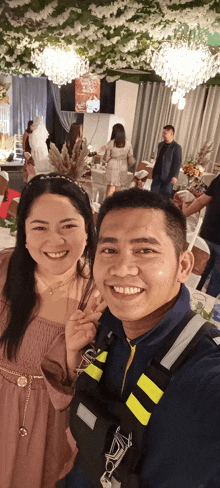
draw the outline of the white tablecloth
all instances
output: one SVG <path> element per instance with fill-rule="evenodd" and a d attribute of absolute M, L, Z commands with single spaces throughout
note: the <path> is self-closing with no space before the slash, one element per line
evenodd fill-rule
<path fill-rule="evenodd" d="M 92 180 L 93 182 L 99 184 L 104 185 L 106 184 L 105 179 L 105 175 L 106 171 L 102 169 L 97 168 L 99 169 L 92 168 L 91 171 L 92 176 Z M 130 186 L 130 184 L 133 178 L 134 174 L 130 172 L 127 172 L 128 178 L 128 186 Z"/>
<path fill-rule="evenodd" d="M 92 188 L 93 196 L 92 200 L 101 203 L 104 199 L 106 195 L 106 186 L 105 173 L 105 169 L 97 168 L 98 169 L 92 168 L 91 171 Z M 129 187 L 131 183 L 134 176 L 134 174 L 130 172 L 127 173 L 128 177 L 128 186 L 126 187 Z"/>
<path fill-rule="evenodd" d="M 177 182 L 175 185 L 177 187 L 181 186 L 186 188 L 188 185 L 188 177 L 184 172 L 182 168 L 181 167 L 179 174 Z M 215 177 L 217 175 L 210 173 L 204 172 L 204 174 L 199 177 L 207 186 L 209 186 L 211 182 Z"/>
<path fill-rule="evenodd" d="M 16 238 L 10 234 L 10 229 L 8 228 L 4 228 L 0 227 L 0 250 L 2 250 L 6 248 L 14 247 L 16 242 Z"/>

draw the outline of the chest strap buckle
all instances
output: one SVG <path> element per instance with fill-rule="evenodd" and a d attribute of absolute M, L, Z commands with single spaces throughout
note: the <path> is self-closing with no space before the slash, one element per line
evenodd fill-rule
<path fill-rule="evenodd" d="M 127 451 L 132 445 L 132 432 L 130 432 L 127 438 L 120 433 L 120 425 L 116 430 L 110 449 L 109 453 L 105 453 L 106 462 L 105 466 L 106 470 L 101 477 L 100 480 L 103 488 L 112 488 L 111 477 L 115 469 L 118 467 Z"/>

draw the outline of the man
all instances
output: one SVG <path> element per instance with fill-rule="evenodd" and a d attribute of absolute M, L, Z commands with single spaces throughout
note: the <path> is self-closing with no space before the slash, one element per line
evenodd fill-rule
<path fill-rule="evenodd" d="M 182 150 L 180 145 L 174 141 L 174 136 L 175 130 L 172 125 L 166 125 L 163 129 L 162 137 L 165 141 L 158 144 L 158 151 L 156 160 L 155 165 L 153 169 L 152 176 L 152 180 L 151 190 L 155 193 L 160 193 L 166 197 L 172 198 L 173 186 L 177 181 L 178 176 L 182 161 Z"/>
<path fill-rule="evenodd" d="M 220 440 L 219 404 L 220 400 L 220 354 L 219 350 L 220 334 L 212 325 L 200 328 L 205 319 L 190 311 L 189 292 L 183 283 L 187 281 L 193 266 L 193 254 L 185 250 L 186 240 L 186 221 L 180 210 L 171 201 L 143 190 L 133 188 L 116 193 L 102 204 L 97 222 L 98 242 L 94 268 L 94 275 L 97 286 L 108 306 L 101 318 L 97 338 L 98 355 L 94 363 L 89 365 L 79 377 L 70 410 L 70 428 L 76 440 L 79 452 L 69 479 L 68 487 L 87 488 L 134 488 L 219 488 L 220 472 L 219 452 Z M 84 319 L 76 324 L 72 339 L 72 349 L 77 349 L 74 334 L 77 340 Z"/>
<path fill-rule="evenodd" d="M 210 273 L 212 274 L 207 288 L 206 293 L 216 298 L 220 293 L 220 175 L 218 175 L 211 183 L 205 193 L 198 198 L 194 200 L 192 204 L 188 207 L 184 203 L 182 210 L 185 216 L 187 217 L 200 210 L 205 206 L 207 206 L 205 214 L 200 232 L 200 236 L 205 239 L 210 249 L 210 258 L 205 270 L 197 287 L 197 289 L 201 290 Z"/>

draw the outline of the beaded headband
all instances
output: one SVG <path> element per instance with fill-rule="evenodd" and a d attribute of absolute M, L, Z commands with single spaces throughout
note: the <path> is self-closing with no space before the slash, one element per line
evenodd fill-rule
<path fill-rule="evenodd" d="M 87 195 L 87 193 L 84 189 L 79 183 L 74 181 L 67 176 L 63 175 L 58 175 L 54 176 L 50 175 L 49 174 L 45 175 L 42 174 L 39 179 L 46 180 L 59 179 L 63 179 L 68 181 L 77 185 L 84 194 Z M 30 186 L 32 185 L 32 178 L 27 184 L 25 188 L 26 189 Z"/>

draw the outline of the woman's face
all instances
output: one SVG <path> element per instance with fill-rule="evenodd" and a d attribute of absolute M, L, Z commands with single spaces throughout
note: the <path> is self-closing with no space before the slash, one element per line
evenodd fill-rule
<path fill-rule="evenodd" d="M 87 240 L 87 236 L 84 219 L 78 211 L 73 205 L 68 197 L 63 196 L 56 194 L 43 194 L 34 201 L 29 214 L 25 222 L 26 240 L 27 248 L 30 254 L 37 264 L 38 271 L 50 273 L 54 275 L 60 275 L 64 273 L 75 264 L 83 254 Z"/>
<path fill-rule="evenodd" d="M 33 132 L 34 126 L 32 123 L 30 126 L 30 131 Z"/>

